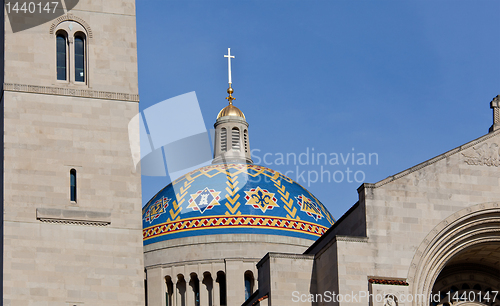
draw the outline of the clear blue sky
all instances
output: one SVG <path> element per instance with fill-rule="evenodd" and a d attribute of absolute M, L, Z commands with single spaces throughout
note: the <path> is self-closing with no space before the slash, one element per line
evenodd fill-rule
<path fill-rule="evenodd" d="M 298 180 L 326 205 L 335 218 L 339 217 L 357 201 L 357 183 L 350 174 L 352 182 L 347 182 L 346 171 L 363 171 L 366 182 L 374 183 L 487 133 L 492 121 L 489 103 L 500 91 L 500 1 L 493 0 L 449 1 L 293 1 L 286 0 L 250 1 L 205 1 L 137 0 L 137 23 L 140 102 L 141 110 L 166 99 L 192 91 L 196 92 L 207 128 L 212 128 L 219 110 L 226 105 L 227 61 L 223 56 L 229 47 L 236 58 L 233 62 L 233 83 L 235 103 L 245 114 L 248 122 L 251 148 L 260 150 L 257 155 L 261 158 L 268 152 L 267 166 L 282 172 L 293 171 L 289 176 L 296 180 L 298 166 L 306 181 Z M 320 166 L 295 164 L 276 165 L 279 154 L 312 152 L 313 147 L 315 153 L 338 154 L 340 165 L 324 165 L 322 170 L 343 172 L 345 179 L 341 183 L 323 181 L 307 183 L 307 172 L 322 174 Z M 170 181 L 165 177 L 153 178 L 143 177 L 143 203 L 147 201 Z M 357 165 L 358 153 L 377 153 L 379 164 Z M 340 155 L 352 154 L 353 148 L 356 155 L 355 165 L 343 165 Z"/>

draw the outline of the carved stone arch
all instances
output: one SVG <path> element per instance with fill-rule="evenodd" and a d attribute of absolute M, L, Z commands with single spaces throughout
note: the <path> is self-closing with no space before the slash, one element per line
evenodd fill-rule
<path fill-rule="evenodd" d="M 410 284 L 410 294 L 423 294 L 423 296 L 429 296 L 433 286 L 442 270 L 453 257 L 466 249 L 486 243 L 500 243 L 500 202 L 489 202 L 475 205 L 461 210 L 451 215 L 437 225 L 427 236 L 419 246 L 412 260 L 408 273 L 407 279 Z M 427 300 L 420 300 L 414 305 L 427 305 Z"/>
<path fill-rule="evenodd" d="M 56 29 L 59 24 L 65 21 L 73 21 L 78 23 L 84 28 L 85 28 L 88 39 L 90 42 L 93 38 L 93 33 L 91 28 L 82 18 L 75 16 L 71 14 L 67 14 L 59 17 L 51 24 L 49 32 L 50 34 L 54 34 L 55 29 Z"/>

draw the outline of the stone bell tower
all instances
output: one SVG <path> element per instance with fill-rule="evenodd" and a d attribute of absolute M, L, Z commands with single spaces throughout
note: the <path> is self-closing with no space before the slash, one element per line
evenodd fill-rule
<path fill-rule="evenodd" d="M 228 55 L 224 55 L 228 58 L 228 64 L 229 86 L 227 93 L 230 95 L 226 98 L 229 102 L 229 105 L 223 108 L 219 113 L 215 125 L 215 139 L 214 158 L 213 163 L 230 163 L 234 162 L 239 163 L 252 163 L 249 141 L 248 130 L 248 126 L 249 126 L 243 113 L 240 109 L 233 105 L 233 100 L 236 100 L 232 95 L 234 91 L 232 87 L 231 70 L 231 64 L 230 60 L 235 57 L 230 55 L 230 48 L 228 48 Z"/>
<path fill-rule="evenodd" d="M 57 2 L 41 1 L 39 16 L 9 12 L 5 8 L 2 22 L 1 101 L 3 136 L 3 248 L 3 305 L 20 305 L 144 305 L 144 274 L 142 244 L 141 204 L 141 183 L 140 170 L 134 167 L 129 140 L 129 132 L 138 133 L 128 122 L 138 113 L 138 87 L 135 0 L 65 0 Z M 46 2 L 51 8 L 44 10 Z"/>

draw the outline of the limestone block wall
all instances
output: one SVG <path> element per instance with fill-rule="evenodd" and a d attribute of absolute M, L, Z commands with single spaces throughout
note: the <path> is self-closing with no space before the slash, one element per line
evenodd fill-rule
<path fill-rule="evenodd" d="M 367 232 L 367 241 L 353 242 L 336 242 L 338 273 L 338 291 L 342 293 L 365 291 L 368 287 L 368 278 L 373 277 L 407 280 L 410 285 L 410 295 L 415 266 L 422 254 L 416 251 L 427 242 L 435 227 L 458 212 L 487 203 L 497 202 L 500 197 L 499 151 L 500 141 L 498 132 L 493 132 L 478 139 L 375 184 L 365 184 L 359 189 L 360 197 L 366 208 Z M 325 270 L 319 269 L 318 279 L 326 279 L 320 274 Z M 321 256 L 318 261 L 318 265 L 323 265 Z M 335 281 L 331 279 L 331 285 L 335 286 Z M 331 286 L 325 282 L 325 288 Z M 367 305 L 360 302 L 355 305 Z M 488 207 L 495 204 L 484 204 Z"/>
<path fill-rule="evenodd" d="M 259 296 L 263 296 L 267 294 L 268 298 L 263 302 L 266 304 L 276 306 L 303 305 L 314 305 L 311 301 L 312 296 L 316 297 L 316 285 L 314 261 L 314 255 L 305 255 L 281 253 L 269 253 L 258 263 L 259 273 L 259 284 L 262 283 L 259 287 Z"/>
<path fill-rule="evenodd" d="M 135 21 L 135 4 L 134 0 L 106 1 L 80 0 L 75 8 L 68 12 L 59 7 L 60 17 L 14 34 L 5 10 L 2 25 L 2 91 L 3 155 L 4 261 L 3 288 L 5 305 L 144 305 L 144 272 L 142 246 L 141 199 L 140 170 L 133 165 L 129 141 L 128 126 L 130 119 L 138 113 L 137 59 Z M 74 61 L 73 37 L 76 30 L 85 32 L 85 82 L 57 80 L 56 65 L 56 30 L 58 26 L 63 26 L 68 35 L 68 61 Z M 70 200 L 70 169 L 76 170 L 77 201 Z M 18 22 L 30 24 L 34 19 L 19 17 Z M 75 68 L 68 63 L 68 69 Z"/>
<path fill-rule="evenodd" d="M 66 305 L 72 303 L 90 305 L 144 305 L 140 170 L 133 168 L 128 137 L 128 121 L 139 111 L 137 102 L 116 101 L 4 91 L 5 126 L 4 159 L 4 289 L 4 305 L 30 305 L 35 301 L 49 305 Z M 77 202 L 70 201 L 70 169 L 77 169 Z M 82 219 L 74 216 L 87 216 Z"/>

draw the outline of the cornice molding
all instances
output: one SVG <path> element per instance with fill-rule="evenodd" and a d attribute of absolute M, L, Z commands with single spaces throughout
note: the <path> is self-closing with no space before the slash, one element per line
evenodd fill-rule
<path fill-rule="evenodd" d="M 56 219 L 42 218 L 38 218 L 39 221 L 46 223 L 71 224 L 74 225 L 97 226 L 105 226 L 110 225 L 110 222 L 87 221 L 68 220 L 62 219 Z"/>
<path fill-rule="evenodd" d="M 268 252 L 257 264 L 257 268 L 259 268 L 268 260 L 272 258 L 278 258 L 295 259 L 314 260 L 315 255 L 303 254 L 283 253 Z"/>
<path fill-rule="evenodd" d="M 105 212 L 88 211 L 77 209 L 66 209 L 44 208 L 36 208 L 36 219 L 42 222 L 53 223 L 68 224 L 79 225 L 102 226 L 106 226 L 111 224 L 111 213 Z"/>
<path fill-rule="evenodd" d="M 41 86 L 21 84 L 8 83 L 4 83 L 4 91 L 20 92 L 42 94 L 53 95 L 68 96 L 86 98 L 99 99 L 114 100 L 135 102 L 139 102 L 139 95 L 113 92 L 99 91 L 85 89 L 67 88 L 57 87 Z"/>
<path fill-rule="evenodd" d="M 356 236 L 348 236 L 336 235 L 335 238 L 336 241 L 354 242 L 360 242 L 367 243 L 368 241 L 368 237 Z"/>
<path fill-rule="evenodd" d="M 165 264 L 157 263 L 149 265 L 145 265 L 145 269 L 148 270 L 158 268 L 168 269 L 171 268 L 183 268 L 186 266 L 193 266 L 205 264 L 224 264 L 229 261 L 234 261 L 246 263 L 253 263 L 257 262 L 262 258 L 254 258 L 238 257 L 233 258 L 208 259 L 189 260 L 174 262 Z M 192 270 L 190 273 L 186 273 L 188 276 L 192 272 L 197 272 Z"/>

